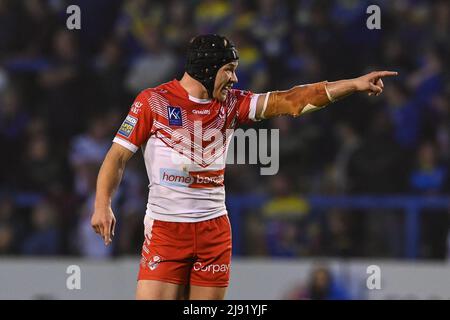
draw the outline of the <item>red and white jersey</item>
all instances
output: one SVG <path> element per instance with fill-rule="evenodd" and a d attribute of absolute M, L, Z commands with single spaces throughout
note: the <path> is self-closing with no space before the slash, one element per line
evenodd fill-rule
<path fill-rule="evenodd" d="M 225 102 L 193 98 L 180 84 L 176 79 L 157 87 L 143 90 L 137 97 L 113 141 L 133 152 L 142 149 L 146 168 L 149 179 L 149 193 L 146 214 L 156 220 L 184 222 L 195 222 L 211 219 L 226 214 L 224 180 L 225 161 L 229 143 L 231 130 L 243 123 L 247 123 L 255 120 L 256 106 L 258 95 L 250 92 L 232 89 L 228 93 Z"/>

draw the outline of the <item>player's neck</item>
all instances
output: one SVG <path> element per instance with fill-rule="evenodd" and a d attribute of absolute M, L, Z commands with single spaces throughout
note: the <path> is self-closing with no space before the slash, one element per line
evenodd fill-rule
<path fill-rule="evenodd" d="M 179 82 L 182 87 L 186 90 L 189 95 L 195 98 L 202 99 L 208 99 L 208 95 L 207 91 L 201 83 L 194 79 L 188 74 L 186 73 L 185 72 L 182 78 Z"/>

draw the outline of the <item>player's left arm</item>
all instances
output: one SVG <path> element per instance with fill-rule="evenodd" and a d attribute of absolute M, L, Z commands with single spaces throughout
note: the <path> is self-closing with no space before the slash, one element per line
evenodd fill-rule
<path fill-rule="evenodd" d="M 331 82 L 326 81 L 294 87 L 289 90 L 283 91 L 274 91 L 259 95 L 256 105 L 256 119 L 266 119 L 281 115 L 290 115 L 295 117 L 303 114 L 323 108 L 330 103 L 350 95 L 356 92 L 367 92 L 369 96 L 382 94 L 384 86 L 381 78 L 385 77 L 397 75 L 397 72 L 387 71 L 375 71 L 357 78 L 342 80 Z"/>

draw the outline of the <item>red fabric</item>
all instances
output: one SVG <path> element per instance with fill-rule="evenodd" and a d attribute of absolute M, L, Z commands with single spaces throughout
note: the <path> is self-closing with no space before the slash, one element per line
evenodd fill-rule
<path fill-rule="evenodd" d="M 151 230 L 146 230 L 146 237 L 143 246 L 138 280 L 157 280 L 176 284 L 215 287 L 227 287 L 229 283 L 231 260 L 231 229 L 228 216 L 224 215 L 217 218 L 195 223 L 168 222 L 156 220 L 151 220 Z"/>

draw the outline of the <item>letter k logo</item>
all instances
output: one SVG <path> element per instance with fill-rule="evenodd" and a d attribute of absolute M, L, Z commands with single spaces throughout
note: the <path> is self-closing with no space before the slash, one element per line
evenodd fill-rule
<path fill-rule="evenodd" d="M 178 107 L 169 106 L 167 107 L 168 115 L 169 125 L 176 126 L 182 126 L 182 124 L 181 109 Z"/>
<path fill-rule="evenodd" d="M 180 116 L 178 110 L 174 109 L 170 109 L 172 110 L 169 110 L 169 118 L 172 119 L 180 119 Z"/>

